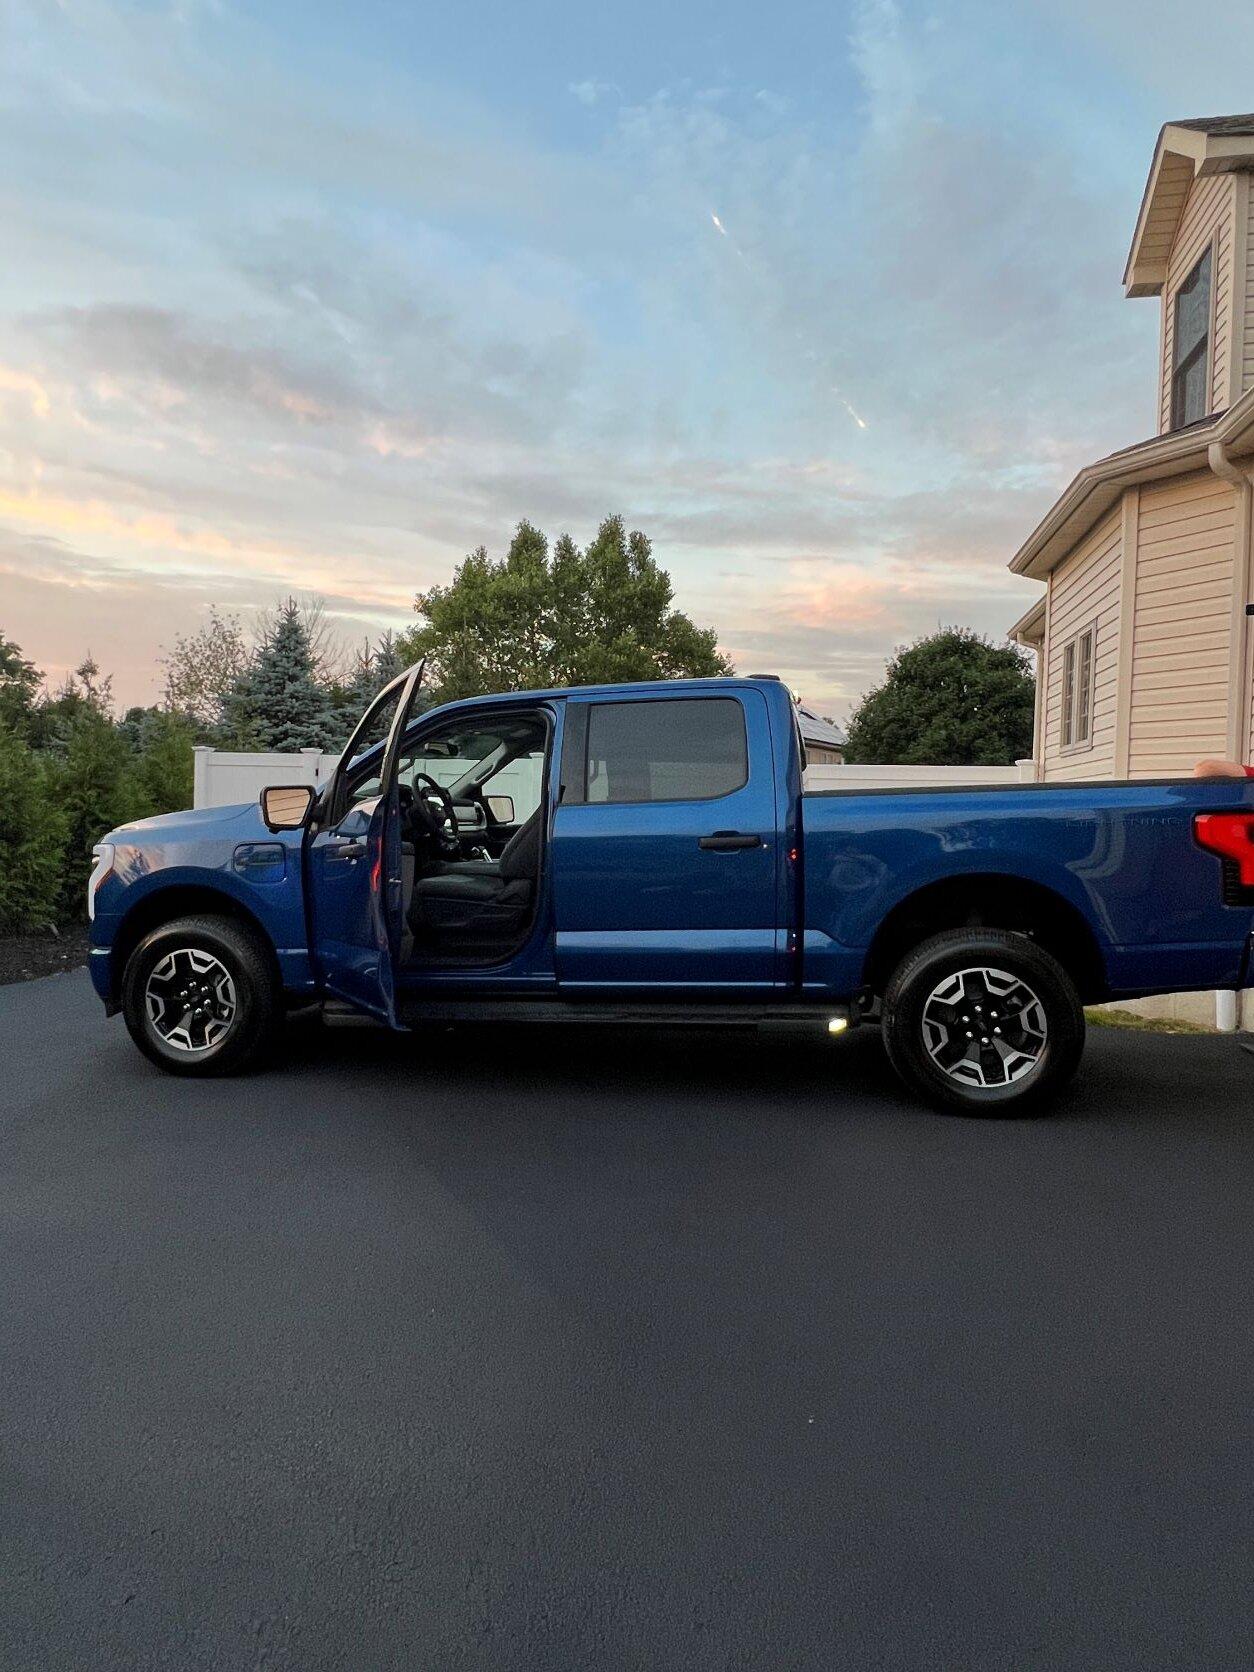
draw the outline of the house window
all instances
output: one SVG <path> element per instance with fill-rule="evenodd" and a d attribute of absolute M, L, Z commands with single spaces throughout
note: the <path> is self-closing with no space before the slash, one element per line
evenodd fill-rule
<path fill-rule="evenodd" d="M 1092 737 L 1095 659 L 1095 627 L 1090 627 L 1070 641 L 1063 649 L 1062 745 L 1065 749 L 1090 745 Z"/>
<path fill-rule="evenodd" d="M 1209 337 L 1210 329 L 1212 250 L 1208 248 L 1178 290 L 1175 299 L 1171 396 L 1171 428 L 1177 429 L 1207 416 L 1209 409 Z"/>

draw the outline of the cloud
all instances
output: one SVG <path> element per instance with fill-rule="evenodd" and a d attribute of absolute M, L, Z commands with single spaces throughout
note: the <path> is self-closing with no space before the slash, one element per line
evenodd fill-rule
<path fill-rule="evenodd" d="M 499 550 L 520 516 L 585 539 L 612 508 L 649 531 L 684 608 L 715 624 L 743 666 L 778 664 L 818 704 L 843 710 L 903 637 L 956 616 L 996 633 L 1023 610 L 1029 593 L 1004 562 L 1078 464 L 1144 434 L 1152 405 L 1155 310 L 1122 301 L 1118 276 L 1155 124 L 1138 87 L 1091 68 L 1119 37 L 1079 4 L 1014 0 L 994 33 L 982 5 L 956 0 L 939 23 L 914 0 L 862 0 L 805 67 L 726 55 L 640 97 L 594 77 L 572 81 L 554 124 L 512 100 L 421 82 L 407 62 L 345 61 L 331 77 L 234 8 L 119 8 L 85 0 L 72 18 L 49 7 L 24 10 L 0 82 L 6 260 L 0 292 L 0 515 L 6 515 L 4 622 L 18 597 L 45 656 L 74 661 L 91 594 L 101 621 L 132 617 L 131 667 L 182 598 L 192 614 L 215 589 L 263 600 L 283 588 L 324 589 L 344 618 L 402 619 L 410 598 L 481 541 Z M 1153 79 L 1166 49 L 1136 28 L 1128 50 Z M 58 600 L 44 624 L 33 600 Z M 147 584 L 153 611 L 132 607 Z"/>
<path fill-rule="evenodd" d="M 581 105 L 590 108 L 607 96 L 617 91 L 613 83 L 590 78 L 568 84 L 568 90 Z"/>

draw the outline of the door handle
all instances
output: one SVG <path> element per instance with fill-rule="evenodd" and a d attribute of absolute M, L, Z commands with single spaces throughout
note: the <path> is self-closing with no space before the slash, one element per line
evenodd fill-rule
<path fill-rule="evenodd" d="M 341 841 L 329 843 L 327 849 L 328 860 L 341 861 L 354 861 L 364 857 L 366 853 L 366 845 L 362 840 L 346 839 Z"/>
<path fill-rule="evenodd" d="M 722 852 L 756 848 L 764 845 L 760 836 L 729 831 L 720 831 L 698 839 L 699 848 L 706 851 Z"/>

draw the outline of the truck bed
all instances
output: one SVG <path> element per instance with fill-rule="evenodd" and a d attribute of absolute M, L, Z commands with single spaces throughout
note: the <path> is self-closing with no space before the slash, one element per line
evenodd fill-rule
<path fill-rule="evenodd" d="M 1167 991 L 1233 988 L 1248 984 L 1254 903 L 1243 890 L 1225 901 L 1224 861 L 1197 844 L 1194 817 L 1204 812 L 1254 811 L 1254 781 L 1185 779 L 965 786 L 950 789 L 806 790 L 800 806 L 805 858 L 802 902 L 804 981 L 852 992 L 873 975 L 877 949 L 903 922 L 957 891 L 968 899 L 974 922 L 987 905 L 989 922 L 1017 902 L 1030 928 L 1047 944 L 1051 935 L 1085 937 L 1093 968 L 1087 998 L 1122 998 Z"/>

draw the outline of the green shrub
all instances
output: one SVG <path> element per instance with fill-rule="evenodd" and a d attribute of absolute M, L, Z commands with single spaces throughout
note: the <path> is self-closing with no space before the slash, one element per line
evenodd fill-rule
<path fill-rule="evenodd" d="M 57 799 L 56 775 L 44 760 L 0 722 L 0 933 L 21 933 L 47 927 L 59 921 L 62 865 L 66 850 L 67 822 Z"/>
<path fill-rule="evenodd" d="M 163 710 L 150 710 L 144 716 L 137 729 L 137 750 L 136 773 L 153 813 L 165 813 L 189 809 L 193 802 L 194 745 L 198 737 L 196 724 L 185 715 Z"/>
<path fill-rule="evenodd" d="M 140 777 L 131 748 L 108 716 L 86 704 L 70 723 L 64 756 L 54 771 L 66 825 L 66 848 L 61 880 L 58 921 L 70 921 L 84 916 L 86 883 L 91 870 L 91 847 L 112 828 L 153 812 L 153 802 Z"/>

